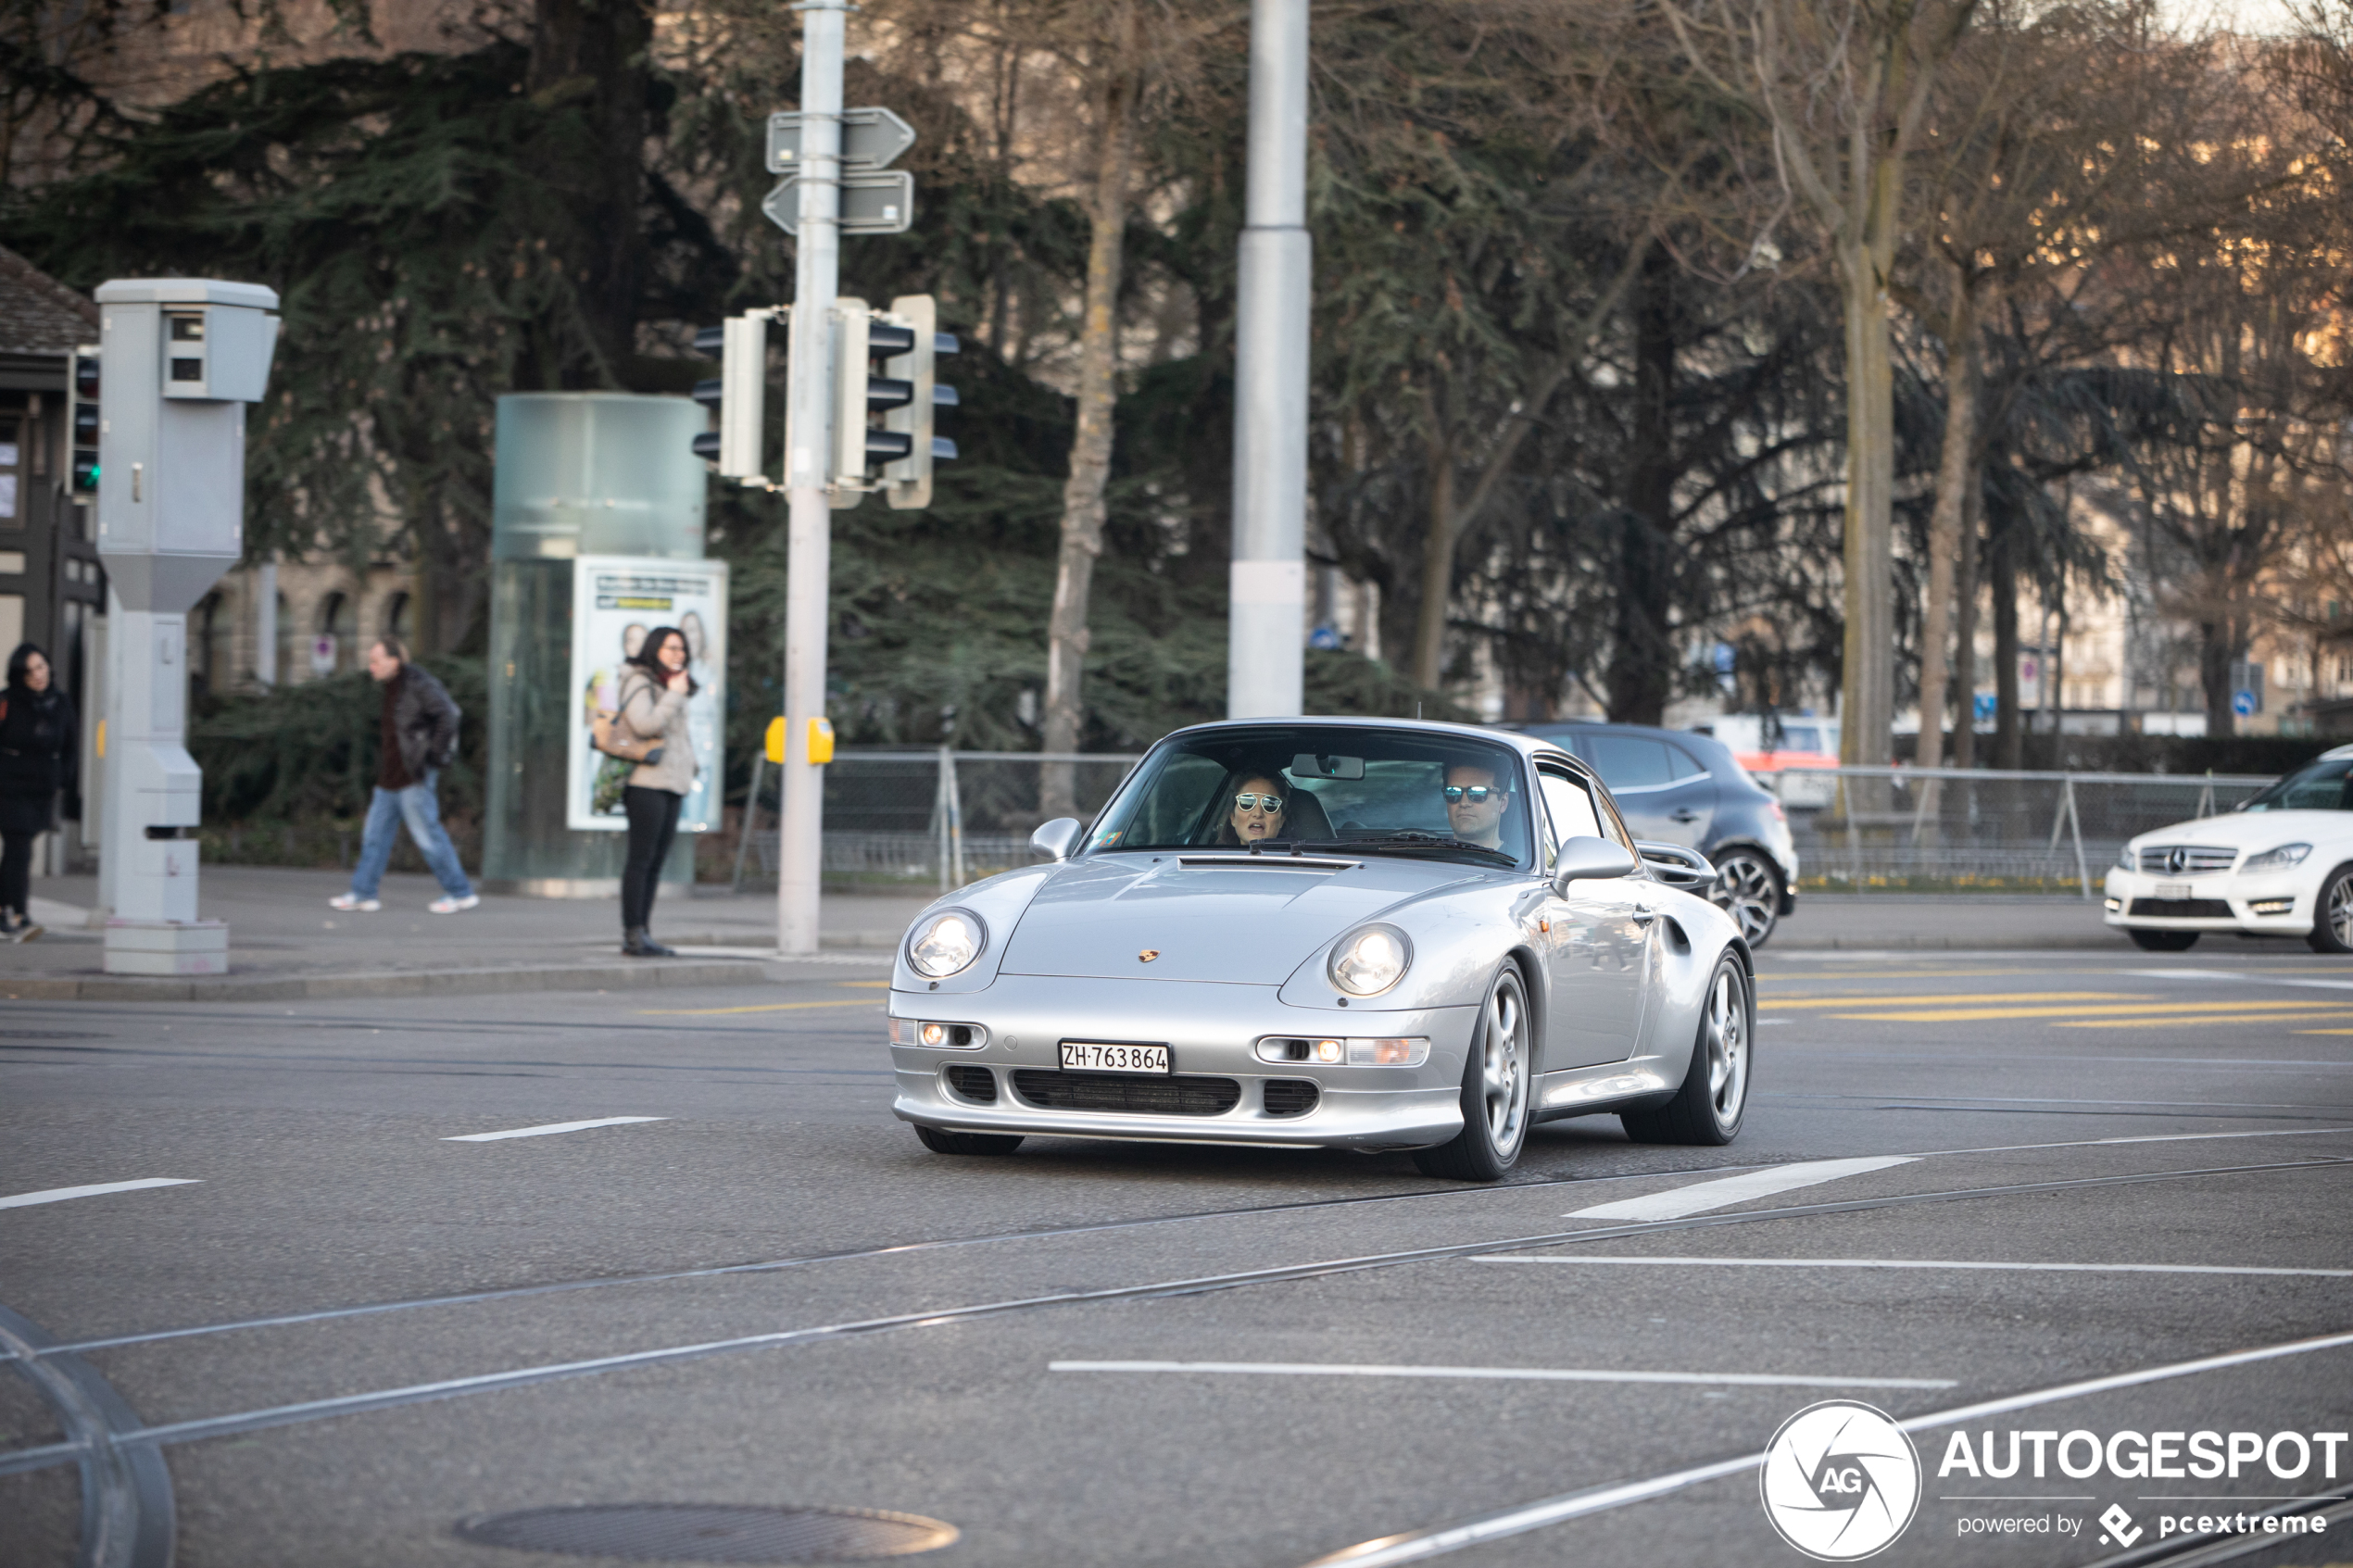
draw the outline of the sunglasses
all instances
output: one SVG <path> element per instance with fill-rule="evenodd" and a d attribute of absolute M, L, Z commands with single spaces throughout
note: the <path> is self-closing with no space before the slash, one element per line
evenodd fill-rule
<path fill-rule="evenodd" d="M 1246 812 L 1263 809 L 1268 812 L 1278 813 L 1282 811 L 1284 805 L 1283 797 L 1277 795 L 1243 793 L 1234 797 L 1236 809 Z"/>
<path fill-rule="evenodd" d="M 1449 786 L 1444 787 L 1442 791 L 1444 800 L 1450 805 L 1459 804 L 1466 800 L 1473 804 L 1484 804 L 1492 797 L 1504 794 L 1500 787 L 1489 786 Z"/>

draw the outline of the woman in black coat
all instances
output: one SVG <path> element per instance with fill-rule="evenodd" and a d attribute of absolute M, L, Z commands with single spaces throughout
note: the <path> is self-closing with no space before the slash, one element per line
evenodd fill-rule
<path fill-rule="evenodd" d="M 28 919 L 31 866 L 34 838 L 55 827 L 58 794 L 74 791 L 78 760 L 77 713 L 69 697 L 56 686 L 49 660 L 37 646 L 29 642 L 19 645 L 8 660 L 6 688 L 0 692 L 0 933 L 19 942 L 40 935 L 42 929 Z"/>

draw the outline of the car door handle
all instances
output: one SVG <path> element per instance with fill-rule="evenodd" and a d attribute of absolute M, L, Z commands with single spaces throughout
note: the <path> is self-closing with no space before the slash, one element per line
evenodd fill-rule
<path fill-rule="evenodd" d="M 1646 925 L 1655 920 L 1656 915 L 1654 910 L 1644 908 L 1637 908 L 1632 913 L 1630 917 L 1635 923 Z"/>
<path fill-rule="evenodd" d="M 1670 813 L 1670 820 L 1679 823 L 1688 823 L 1698 820 L 1701 814 L 1686 806 Z"/>

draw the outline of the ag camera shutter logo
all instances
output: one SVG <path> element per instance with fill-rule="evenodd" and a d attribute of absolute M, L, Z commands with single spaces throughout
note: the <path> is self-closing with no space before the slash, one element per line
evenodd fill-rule
<path fill-rule="evenodd" d="M 1900 1537 L 1915 1514 L 1920 1496 L 1921 1464 L 1912 1441 L 1885 1412 L 1858 1402 L 1830 1399 L 1806 1408 L 1784 1423 L 1769 1443 L 1760 1473 L 1760 1492 L 1768 1521 L 1789 1546 L 1817 1561 L 1841 1562 L 1871 1557 Z"/>

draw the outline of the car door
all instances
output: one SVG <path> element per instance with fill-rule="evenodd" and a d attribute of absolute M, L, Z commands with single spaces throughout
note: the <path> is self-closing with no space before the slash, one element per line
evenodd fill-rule
<path fill-rule="evenodd" d="M 1675 843 L 1694 848 L 1704 842 L 1716 809 L 1716 784 L 1703 764 L 1688 750 L 1663 737 L 1602 732 L 1581 737 L 1579 751 L 1603 778 L 1637 839 Z"/>
<path fill-rule="evenodd" d="M 1631 878 L 1580 879 L 1554 891 L 1545 904 L 1550 943 L 1547 959 L 1552 1001 L 1547 1012 L 1545 1067 L 1554 1070 L 1620 1061 L 1631 1055 L 1640 1024 L 1650 921 L 1638 895 L 1650 884 Z M 1540 783 L 1546 808 L 1545 866 L 1549 874 L 1562 842 L 1572 836 L 1620 837 L 1584 784 L 1565 768 L 1540 765 Z"/>

